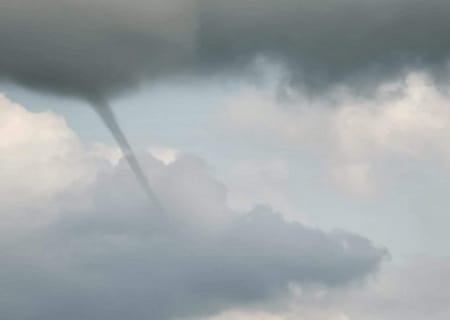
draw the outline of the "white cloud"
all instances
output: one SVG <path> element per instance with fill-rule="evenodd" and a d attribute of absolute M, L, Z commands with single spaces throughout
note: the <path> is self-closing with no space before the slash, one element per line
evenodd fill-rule
<path fill-rule="evenodd" d="M 405 155 L 422 157 L 427 156 L 427 152 L 434 152 L 448 157 L 450 148 L 442 141 L 450 136 L 450 101 L 448 96 L 437 89 L 425 74 L 412 73 L 407 76 L 403 83 L 389 86 L 385 85 L 378 88 L 374 99 L 366 100 L 350 98 L 342 103 L 341 107 L 337 110 L 333 120 L 333 130 L 336 135 L 339 151 L 345 157 L 366 157 L 374 154 L 386 152 L 400 153 Z"/>
<path fill-rule="evenodd" d="M 179 151 L 175 149 L 171 148 L 163 147 L 150 147 L 149 150 L 150 154 L 154 157 L 162 162 L 166 165 L 168 165 L 176 161 L 176 160 L 179 155 Z"/>
<path fill-rule="evenodd" d="M 4 96 L 0 96 L 0 134 L 2 138 L 0 142 L 0 150 L 2 164 L 1 169 L 2 190 L 3 194 L 8 193 L 9 195 L 18 194 L 20 189 L 20 196 L 23 200 L 36 198 L 40 200 L 51 197 L 57 191 L 69 185 L 84 175 L 83 159 L 79 159 L 83 148 L 76 137 L 67 126 L 63 118 L 50 113 L 32 114 L 19 105 L 13 103 Z M 2 197 L 7 201 L 11 197 Z"/>
<path fill-rule="evenodd" d="M 62 117 L 50 112 L 32 113 L 28 111 L 22 106 L 11 101 L 5 95 L 0 95 L 0 159 L 0 209 L 2 218 L 0 223 L 1 233 L 17 232 L 20 228 L 24 232 L 30 228 L 49 223 L 55 217 L 57 208 L 56 200 L 65 190 L 70 189 L 75 193 L 81 191 L 94 181 L 99 171 L 99 162 L 108 162 L 104 149 L 97 146 L 91 146 L 83 145 Z M 88 201 L 72 203 L 78 206 Z"/>
<path fill-rule="evenodd" d="M 306 147 L 313 148 L 323 156 L 324 161 L 328 163 L 330 175 L 342 189 L 353 194 L 366 195 L 376 193 L 377 183 L 383 178 L 377 168 L 384 160 L 392 156 L 413 159 L 432 160 L 447 166 L 450 162 L 450 146 L 447 142 L 450 138 L 450 100 L 447 94 L 436 87 L 426 74 L 419 72 L 411 72 L 400 81 L 383 84 L 374 89 L 373 95 L 369 97 L 354 96 L 347 88 L 338 88 L 324 96 L 312 99 L 300 93 L 291 95 L 286 99 L 279 99 L 276 88 L 261 89 L 255 88 L 245 89 L 225 102 L 225 110 L 221 115 L 221 121 L 232 130 L 237 130 L 241 136 L 296 150 L 301 150 Z"/>

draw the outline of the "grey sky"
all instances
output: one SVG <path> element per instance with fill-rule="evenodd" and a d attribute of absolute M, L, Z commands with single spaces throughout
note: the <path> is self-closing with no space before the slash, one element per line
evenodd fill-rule
<path fill-rule="evenodd" d="M 217 320 L 336 320 L 447 319 L 450 315 L 447 276 L 449 272 L 448 200 L 450 152 L 450 99 L 447 87 L 450 6 L 446 1 L 388 0 L 281 0 L 276 3 L 268 0 L 131 0 L 126 3 L 114 0 L 17 0 L 0 2 L 0 288 L 0 318 L 9 320 L 96 319 Z M 110 101 L 164 209 L 164 213 L 149 207 L 113 140 L 89 104 Z"/>

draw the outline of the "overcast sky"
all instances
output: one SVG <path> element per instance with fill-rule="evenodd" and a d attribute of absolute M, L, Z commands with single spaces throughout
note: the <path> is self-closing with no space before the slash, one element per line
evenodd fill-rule
<path fill-rule="evenodd" d="M 449 189 L 450 185 L 450 99 L 448 88 L 450 4 L 445 1 L 393 0 L 282 0 L 277 3 L 265 0 L 134 0 L 124 3 L 114 0 L 5 0 L 0 5 L 0 318 L 7 320 L 113 320 L 126 319 L 185 320 L 444 320 L 450 317 Z M 143 175 L 160 207 L 146 196 Z M 129 151 L 120 137 L 121 130 L 135 151 Z M 139 159 L 138 168 L 130 169 L 130 156 Z M 112 109 L 116 119 L 103 116 Z"/>

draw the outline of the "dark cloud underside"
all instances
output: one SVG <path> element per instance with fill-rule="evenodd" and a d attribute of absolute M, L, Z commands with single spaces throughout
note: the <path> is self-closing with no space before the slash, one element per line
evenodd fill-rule
<path fill-rule="evenodd" d="M 0 2 L 0 76 L 36 88 L 93 99 L 104 97 L 133 86 L 145 79 L 154 79 L 179 73 L 206 74 L 229 71 L 245 64 L 261 54 L 278 59 L 287 64 L 294 78 L 303 80 L 310 85 L 319 86 L 346 80 L 363 75 L 368 78 L 385 76 L 406 67 L 413 65 L 438 70 L 446 63 L 450 46 L 447 34 L 450 29 L 450 3 L 442 0 L 381 0 L 377 1 L 355 0 L 281 0 L 276 2 L 265 0 L 178 0 L 174 1 L 152 0 L 132 0 L 125 3 L 115 0 L 72 1 L 68 0 L 17 0 Z"/>

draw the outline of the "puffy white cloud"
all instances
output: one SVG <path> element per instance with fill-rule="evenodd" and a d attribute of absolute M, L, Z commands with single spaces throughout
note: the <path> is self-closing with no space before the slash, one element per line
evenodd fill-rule
<path fill-rule="evenodd" d="M 28 229 L 47 224 L 56 217 L 59 204 L 57 200 L 68 189 L 72 190 L 73 194 L 79 193 L 94 182 L 103 162 L 106 167 L 109 163 L 109 148 L 101 145 L 83 145 L 62 117 L 50 112 L 33 113 L 28 111 L 22 106 L 11 101 L 5 95 L 0 95 L 0 168 L 0 209 L 2 218 L 0 222 L 0 229 L 3 234 L 11 232 L 27 232 Z M 89 201 L 73 201 L 72 206 L 81 206 Z"/>
<path fill-rule="evenodd" d="M 86 166 L 87 160 L 83 147 L 75 135 L 68 127 L 64 119 L 50 112 L 42 113 L 30 113 L 21 106 L 10 101 L 5 96 L 0 95 L 0 134 L 2 138 L 0 142 L 0 150 L 2 166 L 0 166 L 2 205 L 19 205 L 31 202 L 50 200 L 59 191 L 78 181 L 83 180 L 92 174 Z"/>
<path fill-rule="evenodd" d="M 315 284 L 340 287 L 359 280 L 376 271 L 386 254 L 385 249 L 377 248 L 366 238 L 343 231 L 329 233 L 288 222 L 269 208 L 259 207 L 245 214 L 236 214 L 226 204 L 226 187 L 212 178 L 205 163 L 192 156 L 180 155 L 171 164 L 165 164 L 146 153 L 141 156 L 143 167 L 165 209 L 163 213 L 152 208 L 124 161 L 118 160 L 117 149 L 83 144 L 60 117 L 50 113 L 34 114 L 2 97 L 0 132 L 7 138 L 2 140 L 0 164 L 5 179 L 0 179 L 1 196 L 6 202 L 1 204 L 2 228 L 0 247 L 2 254 L 0 306 L 3 319 L 97 319 L 149 318 L 161 320 L 198 314 L 211 314 L 225 309 L 276 299 L 286 294 L 291 283 Z"/>

